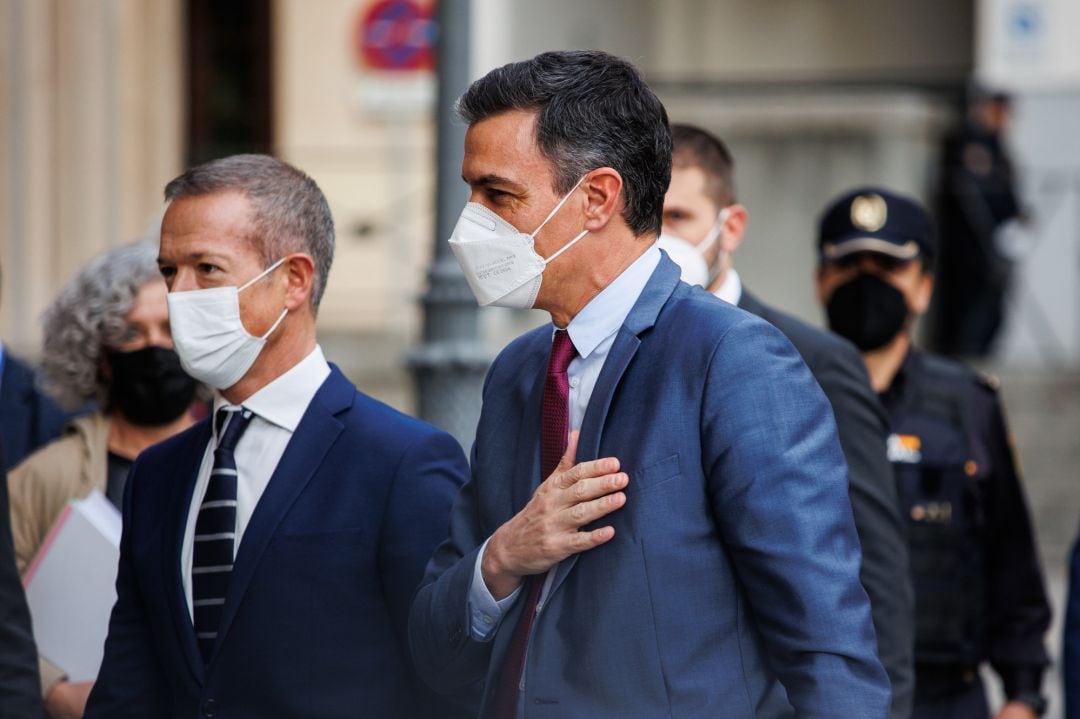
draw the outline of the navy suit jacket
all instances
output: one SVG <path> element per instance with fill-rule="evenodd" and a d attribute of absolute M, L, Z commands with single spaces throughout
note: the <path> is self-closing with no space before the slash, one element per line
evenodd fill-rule
<path fill-rule="evenodd" d="M 853 344 L 835 334 L 810 325 L 764 304 L 744 288 L 738 306 L 766 320 L 781 330 L 797 349 L 823 390 L 833 409 L 841 445 L 848 465 L 849 495 L 863 556 L 860 577 L 870 599 L 879 657 L 889 676 L 892 688 L 891 719 L 910 719 L 914 696 L 914 600 L 905 521 L 902 517 L 893 468 L 887 457 L 886 443 L 890 422 L 884 408 L 872 388 L 862 356 Z"/>
<path fill-rule="evenodd" d="M 1066 601 L 1062 667 L 1064 686 L 1064 694 L 1067 719 L 1080 719 L 1080 535 L 1071 549 L 1068 576 L 1069 584 Z"/>
<path fill-rule="evenodd" d="M 6 473 L 2 446 L 0 446 L 0 719 L 24 719 L 42 716 L 41 689 L 36 648 L 31 629 L 31 620 L 21 581 L 16 567 L 14 550 L 10 527 L 10 514 Z"/>
<path fill-rule="evenodd" d="M 718 717 L 748 719 L 798 716 L 882 719 L 888 712 L 889 682 L 877 658 L 867 596 L 859 582 L 860 551 L 847 495 L 846 470 L 829 404 L 791 343 L 770 324 L 679 281 L 679 268 L 665 256 L 616 336 L 590 400 L 581 431 L 577 461 L 615 455 L 630 478 L 625 506 L 600 522 L 616 528 L 611 542 L 560 563 L 548 597 L 534 624 L 525 671 L 525 717 Z M 483 682 L 487 701 L 524 601 L 513 604 L 489 642 L 475 642 L 468 629 L 467 597 L 480 544 L 527 503 L 539 481 L 540 406 L 552 328 L 548 324 L 515 340 L 496 359 L 485 383 L 483 408 L 473 452 L 472 477 L 453 506 L 450 539 L 436 551 L 414 603 L 409 628 L 414 657 L 423 678 L 445 692 Z"/>
<path fill-rule="evenodd" d="M 3 368 L 0 378 L 0 443 L 4 448 L 8 468 L 14 468 L 30 453 L 59 436 L 69 418 L 73 415 L 64 411 L 51 399 L 36 388 L 33 370 L 4 349 Z"/>
<path fill-rule="evenodd" d="M 208 421 L 145 451 L 134 464 L 125 493 L 123 531 L 117 590 L 102 667 L 87 710 L 87 719 L 214 716 L 224 719 L 326 719 L 372 717 L 454 716 L 454 709 L 429 704 L 411 666 L 406 639 L 407 610 L 434 546 L 446 536 L 449 508 L 468 471 L 464 455 L 454 438 L 359 393 L 335 367 L 308 407 L 254 512 L 238 549 L 216 647 L 206 668 L 198 650 L 181 581 L 181 547 L 197 472 L 211 434 Z"/>

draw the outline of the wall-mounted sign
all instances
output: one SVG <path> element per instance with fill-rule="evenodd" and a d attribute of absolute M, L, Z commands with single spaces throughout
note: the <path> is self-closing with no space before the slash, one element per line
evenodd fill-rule
<path fill-rule="evenodd" d="M 361 64 L 365 70 L 397 72 L 430 71 L 434 69 L 435 61 L 436 24 L 434 16 L 434 3 L 415 0 L 376 0 L 363 10 L 356 25 L 355 42 Z"/>

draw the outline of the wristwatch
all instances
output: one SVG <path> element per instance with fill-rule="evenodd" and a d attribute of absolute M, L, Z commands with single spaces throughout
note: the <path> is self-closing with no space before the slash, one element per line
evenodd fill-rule
<path fill-rule="evenodd" d="M 1009 697 L 1009 701 L 1019 702 L 1024 704 L 1031 708 L 1034 714 L 1038 717 L 1042 717 L 1047 709 L 1047 701 L 1045 697 L 1036 691 L 1023 691 Z"/>

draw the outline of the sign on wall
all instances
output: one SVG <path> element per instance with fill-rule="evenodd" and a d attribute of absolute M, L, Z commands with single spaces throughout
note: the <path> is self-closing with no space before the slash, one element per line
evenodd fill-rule
<path fill-rule="evenodd" d="M 375 0 L 360 5 L 353 33 L 353 51 L 360 70 L 355 98 L 358 106 L 365 113 L 396 115 L 421 113 L 430 109 L 434 100 L 434 75 L 437 33 L 434 2 L 417 0 Z"/>
<path fill-rule="evenodd" d="M 1080 44 L 1075 41 L 1076 32 L 1080 25 L 1080 3 L 1075 0 L 980 0 L 977 33 L 977 78 L 987 85 L 1012 91 L 1041 90 L 1056 88 L 1080 88 Z"/>

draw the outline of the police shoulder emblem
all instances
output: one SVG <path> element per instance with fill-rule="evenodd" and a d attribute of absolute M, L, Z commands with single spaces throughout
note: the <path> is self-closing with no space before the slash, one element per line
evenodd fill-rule
<path fill-rule="evenodd" d="M 872 193 L 856 196 L 851 205 L 851 222 L 860 229 L 869 232 L 875 232 L 883 227 L 887 219 L 887 204 L 879 194 Z"/>

